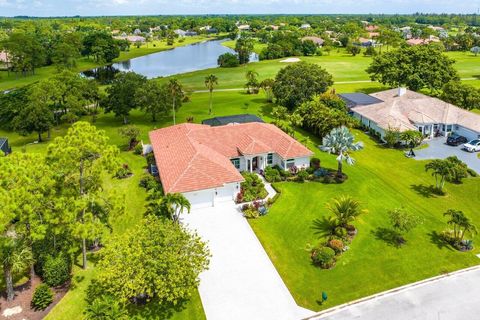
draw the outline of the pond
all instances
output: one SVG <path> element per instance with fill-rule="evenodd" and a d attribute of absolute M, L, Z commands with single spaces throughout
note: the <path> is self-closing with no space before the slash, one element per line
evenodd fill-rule
<path fill-rule="evenodd" d="M 131 71 L 145 76 L 148 78 L 162 77 L 217 67 L 217 60 L 220 55 L 226 53 L 234 53 L 233 50 L 222 45 L 223 40 L 214 40 L 212 41 L 207 41 L 150 54 L 110 65 L 83 72 L 82 74 L 87 77 L 92 77 L 103 83 L 107 83 L 113 78 L 116 73 L 123 71 Z M 252 62 L 258 61 L 258 55 L 252 53 L 250 61 Z"/>

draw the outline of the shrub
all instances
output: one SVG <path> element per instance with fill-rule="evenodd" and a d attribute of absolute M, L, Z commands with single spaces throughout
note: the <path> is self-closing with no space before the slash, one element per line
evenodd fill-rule
<path fill-rule="evenodd" d="M 128 164 L 123 164 L 121 168 L 119 168 L 115 174 L 115 176 L 116 178 L 121 179 L 129 177 L 132 173 L 132 172 L 129 167 Z"/>
<path fill-rule="evenodd" d="M 264 172 L 265 178 L 269 183 L 278 182 L 282 180 L 281 174 L 277 168 L 270 167 L 266 167 Z"/>
<path fill-rule="evenodd" d="M 112 297 L 108 295 L 101 296 L 97 296 L 91 303 L 89 303 L 85 311 L 85 316 L 86 320 L 99 320 L 97 319 L 106 320 L 121 320 L 128 319 L 127 312 L 119 302 Z"/>
<path fill-rule="evenodd" d="M 335 251 L 336 254 L 339 254 L 343 252 L 344 248 L 344 244 L 342 240 L 338 239 L 333 239 L 328 242 L 328 246 Z"/>
<path fill-rule="evenodd" d="M 133 153 L 139 155 L 141 155 L 143 152 L 143 146 L 141 144 L 137 144 L 134 148 Z"/>
<path fill-rule="evenodd" d="M 313 250 L 312 253 L 311 257 L 314 264 L 320 266 L 321 268 L 328 269 L 334 266 L 335 262 L 335 252 L 332 248 L 322 246 Z"/>
<path fill-rule="evenodd" d="M 70 279 L 71 273 L 70 275 L 71 267 L 70 260 L 63 255 L 61 253 L 60 255 L 47 257 L 47 258 L 43 267 L 43 279 L 45 283 L 52 287 L 60 286 L 66 282 Z"/>
<path fill-rule="evenodd" d="M 36 310 L 45 310 L 53 301 L 53 293 L 51 289 L 45 284 L 41 284 L 36 288 L 31 301 L 31 307 Z"/>
<path fill-rule="evenodd" d="M 237 55 L 235 54 L 230 53 L 227 53 L 220 55 L 217 60 L 218 65 L 221 67 L 227 67 L 225 68 L 234 67 L 238 67 L 239 65 L 239 60 Z"/>
<path fill-rule="evenodd" d="M 260 216 L 259 212 L 255 207 L 251 206 L 249 208 L 244 211 L 243 212 L 243 216 L 248 219 L 255 219 L 259 217 Z"/>
<path fill-rule="evenodd" d="M 308 174 L 307 170 L 300 170 L 297 174 L 297 179 L 299 182 L 303 182 L 309 178 L 309 172 Z"/>
<path fill-rule="evenodd" d="M 311 157 L 310 163 L 310 167 L 311 167 L 315 170 L 320 168 L 320 166 L 321 162 L 319 158 L 314 158 L 316 157 L 312 158 Z"/>
<path fill-rule="evenodd" d="M 468 174 L 472 177 L 477 177 L 478 175 L 473 169 L 469 168 L 467 170 Z"/>
<path fill-rule="evenodd" d="M 154 189 L 159 190 L 161 189 L 161 185 L 160 184 L 155 178 L 155 177 L 150 174 L 146 173 L 148 174 L 144 174 L 140 180 L 139 185 L 139 186 L 144 188 L 148 191 Z"/>
<path fill-rule="evenodd" d="M 239 195 L 242 194 L 243 201 L 247 202 L 259 199 L 265 198 L 268 194 L 264 187 L 264 183 L 256 174 L 248 172 L 243 172 L 242 175 L 244 177 L 245 181 L 241 183 L 241 191 Z M 237 199 L 238 201 L 238 195 Z"/>
<path fill-rule="evenodd" d="M 400 140 L 400 131 L 396 128 L 390 128 L 385 131 L 384 140 L 385 140 L 387 147 L 391 147 L 390 148 L 397 146 Z"/>

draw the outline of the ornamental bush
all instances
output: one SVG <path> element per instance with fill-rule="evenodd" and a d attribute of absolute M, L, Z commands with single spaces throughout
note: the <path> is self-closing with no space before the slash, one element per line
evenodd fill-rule
<path fill-rule="evenodd" d="M 276 168 L 271 167 L 267 167 L 266 166 L 264 176 L 265 174 L 265 178 L 269 183 L 278 182 L 282 180 L 282 178 L 278 169 Z"/>
<path fill-rule="evenodd" d="M 336 254 L 339 254 L 343 252 L 344 248 L 344 244 L 342 240 L 338 239 L 333 239 L 328 242 L 328 246 L 335 251 Z"/>
<path fill-rule="evenodd" d="M 31 303 L 31 307 L 36 310 L 45 310 L 53 301 L 53 293 L 51 289 L 45 284 L 40 284 L 35 290 L 34 294 L 33 295 Z"/>
<path fill-rule="evenodd" d="M 321 268 L 328 269 L 334 266 L 335 262 L 335 252 L 332 248 L 322 246 L 313 250 L 312 253 L 311 257 L 314 264 L 320 266 Z"/>
<path fill-rule="evenodd" d="M 45 283 L 52 287 L 60 286 L 70 279 L 70 270 L 71 272 L 70 264 L 70 260 L 61 254 L 61 255 L 47 257 L 47 258 L 43 267 L 43 279 Z"/>
<path fill-rule="evenodd" d="M 303 182 L 309 178 L 309 172 L 308 174 L 307 170 L 300 170 L 297 174 L 297 179 L 299 182 Z"/>
<path fill-rule="evenodd" d="M 241 183 L 241 193 L 243 196 L 243 201 L 247 202 L 259 199 L 264 199 L 268 194 L 265 189 L 263 181 L 259 178 L 256 174 L 248 172 L 243 172 L 242 175 L 244 177 L 245 181 Z"/>

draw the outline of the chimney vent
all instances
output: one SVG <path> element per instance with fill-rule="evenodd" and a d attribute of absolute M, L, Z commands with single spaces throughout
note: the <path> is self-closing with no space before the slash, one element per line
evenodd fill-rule
<path fill-rule="evenodd" d="M 407 93 L 407 88 L 403 87 L 399 87 L 398 90 L 398 95 L 399 97 L 402 96 Z"/>

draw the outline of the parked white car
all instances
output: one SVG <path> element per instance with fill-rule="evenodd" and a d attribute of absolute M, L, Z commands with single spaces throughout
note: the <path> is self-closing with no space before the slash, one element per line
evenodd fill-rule
<path fill-rule="evenodd" d="M 476 139 L 464 144 L 463 147 L 466 151 L 471 152 L 475 152 L 480 151 L 480 140 Z"/>

